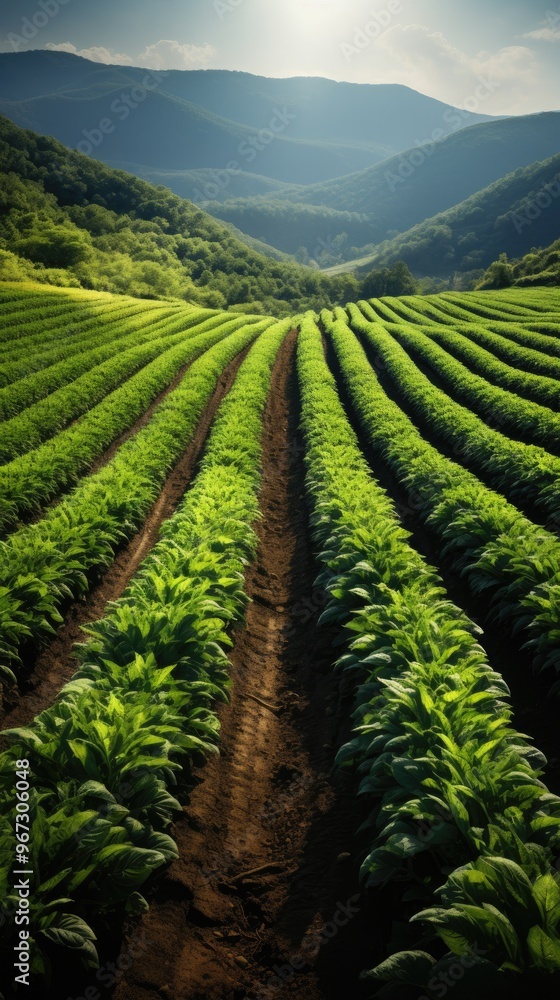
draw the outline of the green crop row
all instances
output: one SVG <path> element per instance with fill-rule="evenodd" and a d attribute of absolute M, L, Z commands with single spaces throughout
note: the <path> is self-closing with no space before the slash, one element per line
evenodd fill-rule
<path fill-rule="evenodd" d="M 513 359 L 506 361 L 499 360 L 491 350 L 491 336 L 485 347 L 479 345 L 469 333 L 450 330 L 441 326 L 422 330 L 426 336 L 442 346 L 478 374 L 501 387 L 542 405 L 557 410 L 560 403 L 560 380 L 530 373 L 522 370 L 513 363 Z"/>
<path fill-rule="evenodd" d="M 450 304 L 458 310 L 460 309 L 474 317 L 479 317 L 484 320 L 503 320 L 505 317 L 498 298 L 491 295 L 482 295 L 479 297 L 472 293 L 457 293 L 449 292 L 443 294 L 444 301 Z"/>
<path fill-rule="evenodd" d="M 18 669 L 21 663 L 19 655 L 22 645 L 30 642 L 37 645 L 52 635 L 62 620 L 60 609 L 64 603 L 87 592 L 91 574 L 112 562 L 117 547 L 137 530 L 161 489 L 167 474 L 190 441 L 200 417 L 212 394 L 222 371 L 272 321 L 264 319 L 260 324 L 245 325 L 220 341 L 193 364 L 179 384 L 156 409 L 148 424 L 123 444 L 112 459 L 99 472 L 84 478 L 70 496 L 51 510 L 36 524 L 20 529 L 0 545 L 0 636 L 0 666 L 5 681 L 13 684 L 14 678 L 10 668 Z"/>
<path fill-rule="evenodd" d="M 362 303 L 364 310 L 367 310 L 366 314 L 372 321 L 386 323 L 401 322 L 401 318 L 389 303 L 393 303 L 393 299 L 381 300 L 383 299 L 373 299 L 368 303 L 366 302 Z"/>
<path fill-rule="evenodd" d="M 0 529 L 5 531 L 19 518 L 43 507 L 46 503 L 72 486 L 77 480 L 123 431 L 127 430 L 144 412 L 150 403 L 169 383 L 183 367 L 224 336 L 245 324 L 244 316 L 239 316 L 198 337 L 186 338 L 157 357 L 73 424 L 35 449 L 17 458 L 0 468 Z"/>
<path fill-rule="evenodd" d="M 543 287 L 532 289 L 530 295 L 523 294 L 528 290 L 503 289 L 498 293 L 491 293 L 494 303 L 502 312 L 516 314 L 521 318 L 537 315 L 542 312 L 548 313 L 556 311 L 558 304 L 557 294 L 554 290 Z M 471 300 L 486 303 L 488 302 L 488 291 L 474 291 L 469 293 L 467 301 Z"/>
<path fill-rule="evenodd" d="M 21 357 L 8 361 L 0 366 L 0 382 L 2 386 L 2 397 L 10 398 L 10 390 L 18 392 L 22 382 L 34 384 L 33 377 L 51 379 L 50 385 L 55 388 L 62 384 L 65 371 L 74 363 L 80 363 L 80 355 L 111 342 L 123 333 L 130 334 L 146 332 L 155 321 L 174 315 L 176 310 L 165 308 L 155 311 L 120 309 L 105 313 L 80 323 L 77 332 L 74 325 L 78 321 L 73 311 L 69 337 L 62 327 L 58 329 L 52 345 L 42 343 L 46 350 L 40 350 L 35 342 L 22 346 Z M 56 377 L 60 372 L 61 380 L 57 382 Z M 31 394 L 30 402 L 35 401 Z"/>
<path fill-rule="evenodd" d="M 444 456 L 425 440 L 403 411 L 386 396 L 361 347 L 346 325 L 324 313 L 323 322 L 333 340 L 347 390 L 370 443 L 388 465 L 409 495 L 411 505 L 422 521 L 437 534 L 442 544 L 442 555 L 449 557 L 455 570 L 464 576 L 474 595 L 483 595 L 488 602 L 488 619 L 511 629 L 513 634 L 524 633 L 536 669 L 560 668 L 560 646 L 557 624 L 558 590 L 560 586 L 560 547 L 556 536 L 530 521 L 500 495 L 487 488 L 471 473 Z"/>
<path fill-rule="evenodd" d="M 42 441 L 63 430 L 66 426 L 96 405 L 134 373 L 174 346 L 178 346 L 223 326 L 224 314 L 201 321 L 199 325 L 185 329 L 185 320 L 179 315 L 157 324 L 150 332 L 149 341 L 144 334 L 139 345 L 129 346 L 136 338 L 127 338 L 113 342 L 110 358 L 28 408 L 22 413 L 3 424 L 0 445 L 0 462 L 6 462 L 40 445 Z"/>
<path fill-rule="evenodd" d="M 500 495 L 487 488 L 471 473 L 443 455 L 427 442 L 398 405 L 387 397 L 362 348 L 346 324 L 325 312 L 322 316 L 323 323 L 333 341 L 349 396 L 372 447 L 389 466 L 408 494 L 411 506 L 420 518 L 439 538 L 443 555 L 451 558 L 453 568 L 464 576 L 473 595 L 483 595 L 488 602 L 488 617 L 515 633 L 524 633 L 535 667 L 560 669 L 560 645 L 557 626 L 557 595 L 560 585 L 560 552 L 556 536 L 530 521 Z"/>
<path fill-rule="evenodd" d="M 2 308 L 2 322 L 0 344 L 0 351 L 2 355 L 19 350 L 20 342 L 32 333 L 40 332 L 41 326 L 49 332 L 72 311 L 84 318 L 91 318 L 94 312 L 102 316 L 102 312 L 119 306 L 120 300 L 116 296 L 112 304 L 109 299 L 100 306 L 86 298 L 78 300 L 67 296 L 62 297 L 57 301 L 50 296 L 47 305 L 40 296 L 28 291 L 22 300 L 9 307 L 0 296 L 0 304 Z M 133 299 L 123 299 L 130 307 L 133 303 Z"/>
<path fill-rule="evenodd" d="M 15 416 L 92 369 L 96 365 L 129 348 L 148 343 L 166 334 L 178 331 L 189 337 L 193 329 L 197 328 L 197 334 L 215 329 L 224 321 L 224 313 L 209 314 L 203 310 L 192 313 L 164 310 L 161 314 L 152 312 L 133 317 L 111 319 L 101 325 L 97 320 L 96 334 L 74 351 L 75 344 L 68 356 L 49 366 L 0 389 L 0 416 L 6 420 Z M 250 316 L 247 321 L 255 321 Z"/>
<path fill-rule="evenodd" d="M 546 336 L 515 325 L 506 324 L 490 329 L 479 326 L 470 326 L 461 331 L 470 339 L 509 365 L 539 377 L 560 380 L 560 341 L 550 336 Z"/>
<path fill-rule="evenodd" d="M 439 578 L 408 543 L 409 534 L 399 524 L 389 496 L 373 481 L 338 397 L 334 380 L 325 363 L 319 331 L 309 315 L 301 325 L 298 356 L 313 532 L 323 570 L 316 584 L 329 590 L 331 599 L 320 621 L 338 624 L 348 630 L 349 647 L 338 663 L 357 685 L 356 737 L 338 753 L 339 763 L 357 767 L 362 776 L 360 792 L 373 800 L 372 849 L 362 869 L 373 885 L 395 877 L 413 881 L 420 901 L 450 872 L 438 894 L 442 904 L 413 918 L 429 925 L 455 954 L 472 956 L 473 967 L 482 964 L 489 976 L 503 970 L 536 969 L 544 973 L 560 968 L 560 876 L 553 863 L 560 840 L 560 799 L 549 794 L 539 778 L 543 758 L 513 729 L 504 681 L 487 665 L 484 653 L 474 637 L 475 627 L 446 597 Z M 370 976 L 424 985 L 438 967 L 428 952 L 395 954 Z"/>
<path fill-rule="evenodd" d="M 21 455 L 39 447 L 41 443 L 64 430 L 70 423 L 94 407 L 139 370 L 171 348 L 186 341 L 184 331 L 178 333 L 167 333 L 136 346 L 119 348 L 116 341 L 111 356 L 68 384 L 50 394 L 3 424 L 0 445 L 0 464 L 6 463 Z M 171 323 L 171 329 L 178 325 Z"/>
<path fill-rule="evenodd" d="M 419 423 L 426 427 L 435 440 L 453 450 L 458 460 L 488 481 L 492 488 L 504 493 L 513 503 L 530 508 L 543 519 L 560 525 L 560 459 L 540 447 L 513 440 L 489 426 L 467 408 L 454 401 L 444 392 L 435 386 L 418 368 L 406 352 L 383 327 L 367 322 L 356 305 L 350 304 L 348 308 L 352 328 L 365 338 L 388 373 L 400 396 Z M 338 309 L 335 315 L 344 317 L 344 310 Z"/>
<path fill-rule="evenodd" d="M 90 638 L 80 650 L 82 665 L 53 706 L 42 713 L 28 730 L 11 731 L 16 744 L 1 760 L 0 885 L 3 900 L 10 905 L 10 860 L 14 851 L 14 760 L 29 759 L 33 787 L 29 839 L 33 868 L 30 940 L 34 977 L 48 975 L 50 955 L 64 961 L 63 948 L 74 948 L 88 966 L 98 965 L 92 926 L 115 921 L 115 909 L 139 910 L 147 905 L 138 892 L 146 878 L 178 853 L 166 830 L 179 806 L 173 795 L 178 773 L 193 758 L 215 750 L 219 725 L 213 707 L 217 698 L 226 698 L 228 686 L 227 628 L 241 620 L 246 604 L 243 575 L 258 543 L 253 524 L 259 515 L 262 420 L 274 360 L 290 325 L 289 321 L 267 327 L 243 362 L 234 386 L 219 410 L 199 475 L 177 512 L 166 523 L 161 537 L 121 599 L 110 606 L 107 617 L 89 628 Z M 4 955 L 12 953 L 11 921 L 0 942 Z M 201 372 L 208 355 L 199 362 Z"/>
<path fill-rule="evenodd" d="M 85 304 L 81 306 L 69 300 L 47 310 L 38 309 L 34 297 L 29 296 L 27 309 L 8 315 L 2 305 L 2 320 L 0 346 L 0 361 L 2 365 L 17 359 L 23 352 L 26 341 L 36 346 L 40 352 L 51 349 L 53 340 L 59 331 L 64 328 L 69 321 L 92 319 L 92 312 Z M 12 332 L 18 336 L 13 339 L 9 336 Z M 101 317 L 104 313 L 98 312 L 97 315 Z M 109 307 L 105 306 L 105 313 Z"/>
<path fill-rule="evenodd" d="M 435 341 L 440 339 L 438 333 L 425 334 L 417 331 L 413 326 L 391 326 L 391 335 L 407 350 L 408 354 L 426 364 L 438 377 L 451 397 L 488 422 L 497 423 L 503 434 L 538 445 L 557 454 L 560 450 L 560 417 L 550 407 L 524 398 L 517 394 L 528 379 L 530 388 L 548 390 L 556 406 L 560 401 L 560 382 L 529 375 L 507 367 L 485 351 L 486 358 L 479 359 L 477 352 L 482 350 L 464 338 L 465 352 L 470 360 L 474 356 L 482 372 L 487 372 L 515 386 L 510 389 L 495 385 L 488 379 L 471 371 Z M 455 346 L 460 335 L 451 333 L 447 336 Z M 441 339 L 447 344 L 445 332 Z"/>
<path fill-rule="evenodd" d="M 120 352 L 147 342 L 151 339 L 153 327 L 157 330 L 161 324 L 152 324 L 151 315 L 135 318 L 131 323 L 129 319 L 110 319 L 101 325 L 97 322 L 97 333 L 91 341 L 68 350 L 68 356 L 54 363 L 16 380 L 0 389 L 0 418 L 5 421 L 16 417 L 23 411 L 51 394 Z"/>
<path fill-rule="evenodd" d="M 156 303 L 156 309 L 142 310 L 134 300 L 117 299 L 112 303 L 108 303 L 101 307 L 90 308 L 77 303 L 69 302 L 50 317 L 38 317 L 34 320 L 22 318 L 17 327 L 20 336 L 14 341 L 3 342 L 0 346 L 0 376 L 3 385 L 6 381 L 28 374 L 24 363 L 45 366 L 44 358 L 59 349 L 65 343 L 69 349 L 74 341 L 95 330 L 100 323 L 129 316 L 139 315 L 143 312 L 158 313 L 163 303 Z M 18 374 L 18 365 L 22 365 L 23 375 Z M 31 348 L 34 356 L 30 357 Z"/>
<path fill-rule="evenodd" d="M 432 322 L 441 323 L 441 315 L 436 319 L 431 320 L 431 315 L 434 311 L 433 308 L 427 308 L 424 313 L 424 307 L 419 305 L 416 298 L 404 297 L 402 298 L 389 300 L 394 317 L 392 323 L 400 322 L 404 321 L 416 325 L 426 325 Z"/>

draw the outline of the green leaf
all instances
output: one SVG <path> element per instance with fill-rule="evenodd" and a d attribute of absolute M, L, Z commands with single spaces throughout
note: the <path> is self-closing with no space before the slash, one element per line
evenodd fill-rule
<path fill-rule="evenodd" d="M 551 973 L 560 971 L 560 939 L 549 936 L 540 926 L 534 926 L 529 932 L 527 940 L 528 947 L 532 958 L 537 967 Z"/>
<path fill-rule="evenodd" d="M 362 973 L 360 977 L 362 979 L 390 982 L 398 982 L 421 986 L 426 985 L 436 963 L 434 958 L 426 952 L 420 951 L 402 951 L 391 956 L 373 969 Z"/>

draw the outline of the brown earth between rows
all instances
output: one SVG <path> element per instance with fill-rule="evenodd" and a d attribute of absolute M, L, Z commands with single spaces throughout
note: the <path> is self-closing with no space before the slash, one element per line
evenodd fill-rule
<path fill-rule="evenodd" d="M 4 711 L 0 711 L 0 724 L 3 729 L 25 726 L 40 712 L 51 704 L 64 684 L 69 681 L 77 665 L 72 653 L 74 644 L 84 640 L 83 626 L 102 617 L 107 603 L 120 597 L 141 563 L 156 542 L 163 522 L 172 515 L 193 478 L 213 420 L 221 402 L 232 386 L 241 363 L 247 352 L 248 347 L 234 359 L 221 375 L 213 395 L 202 415 L 193 438 L 168 476 L 161 493 L 149 512 L 141 528 L 125 546 L 119 550 L 114 561 L 83 600 L 72 603 L 65 613 L 65 622 L 51 642 L 32 660 L 26 661 L 26 675 L 21 685 L 21 691 L 6 695 Z M 116 442 L 96 465 L 105 464 L 123 442 L 146 424 L 157 405 L 175 388 L 188 369 L 184 369 L 157 398 L 143 416 Z"/>
<path fill-rule="evenodd" d="M 131 930 L 118 958 L 124 970 L 113 993 L 114 1000 L 236 1000 L 246 997 L 304 1000 L 340 1000 L 351 981 L 353 1000 L 370 995 L 358 980 L 359 972 L 379 959 L 383 943 L 379 924 L 392 922 L 375 916 L 358 889 L 359 844 L 354 835 L 365 814 L 356 795 L 356 777 L 343 774 L 334 766 L 334 752 L 349 735 L 352 697 L 341 693 L 331 665 L 338 654 L 328 630 L 315 627 L 326 596 L 313 588 L 317 570 L 313 560 L 304 490 L 302 449 L 299 443 L 294 332 L 287 338 L 275 366 L 264 422 L 263 484 L 260 496 L 262 519 L 257 526 L 259 546 L 256 562 L 247 572 L 246 583 L 251 599 L 244 628 L 238 629 L 231 657 L 233 686 L 231 701 L 221 712 L 220 755 L 207 762 L 174 831 L 181 855 L 156 887 L 148 914 Z"/>

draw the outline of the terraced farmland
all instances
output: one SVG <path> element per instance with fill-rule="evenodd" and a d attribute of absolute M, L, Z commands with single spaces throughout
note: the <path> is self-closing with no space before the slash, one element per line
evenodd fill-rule
<path fill-rule="evenodd" d="M 537 289 L 374 300 L 281 320 L 66 289 L 1 284 L 0 393 L 0 677 L 2 686 L 0 780 L 0 940 L 2 1000 L 43 996 L 125 1000 L 402 998 L 515 996 L 556 997 L 560 980 L 560 677 L 560 291 Z M 29 869 L 28 897 L 20 880 Z"/>

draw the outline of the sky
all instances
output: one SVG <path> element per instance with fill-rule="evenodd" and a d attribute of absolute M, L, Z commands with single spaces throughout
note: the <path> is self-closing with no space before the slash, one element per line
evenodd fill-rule
<path fill-rule="evenodd" d="M 77 53 L 99 62 L 146 66 L 155 69 L 213 68 L 239 70 L 272 77 L 319 76 L 359 83 L 399 83 L 462 108 L 486 114 L 520 114 L 560 109 L 560 0 L 316 0 L 18 0 L 2 5 L 0 16 L 0 51 L 46 48 Z"/>

